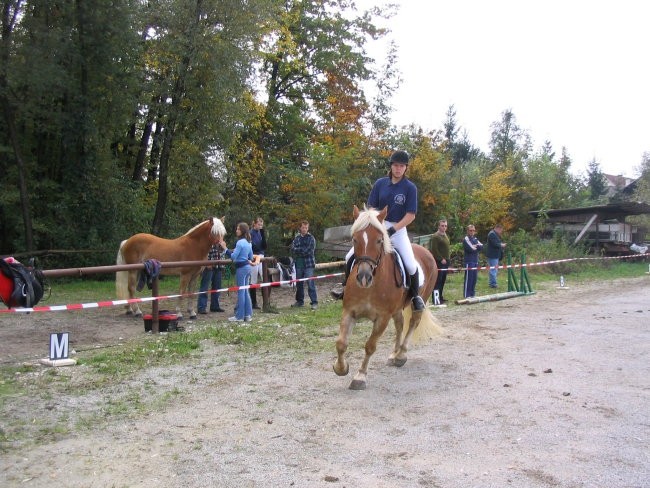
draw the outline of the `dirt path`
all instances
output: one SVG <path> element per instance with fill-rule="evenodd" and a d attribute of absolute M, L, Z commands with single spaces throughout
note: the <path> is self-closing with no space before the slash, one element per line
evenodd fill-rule
<path fill-rule="evenodd" d="M 443 337 L 411 351 L 408 362 L 401 370 L 384 365 L 391 340 L 385 336 L 370 365 L 368 390 L 360 392 L 346 389 L 352 377 L 339 378 L 331 370 L 335 352 L 315 354 L 298 361 L 280 356 L 239 357 L 226 347 L 207 346 L 200 362 L 148 373 L 138 380 L 182 391 L 177 404 L 161 413 L 149 412 L 137 418 L 29 450 L 1 453 L 0 486 L 157 487 L 164 485 L 179 487 L 505 487 L 646 487 L 650 476 L 650 289 L 648 277 L 559 289 L 550 288 L 528 297 L 434 311 L 445 331 Z M 359 366 L 362 351 L 351 351 L 351 370 Z"/>

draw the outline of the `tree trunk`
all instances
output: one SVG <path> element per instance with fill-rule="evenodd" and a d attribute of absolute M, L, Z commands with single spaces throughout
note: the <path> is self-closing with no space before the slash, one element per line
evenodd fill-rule
<path fill-rule="evenodd" d="M 26 251 L 32 251 L 34 247 L 30 202 L 26 182 L 26 169 L 19 142 L 14 119 L 15 113 L 8 97 L 7 65 L 8 66 L 11 38 L 20 7 L 21 2 L 4 2 L 2 13 L 2 40 L 0 56 L 0 100 L 2 104 L 4 116 L 15 159 L 18 167 L 18 183 L 20 196 L 21 210 L 23 220 Z"/>

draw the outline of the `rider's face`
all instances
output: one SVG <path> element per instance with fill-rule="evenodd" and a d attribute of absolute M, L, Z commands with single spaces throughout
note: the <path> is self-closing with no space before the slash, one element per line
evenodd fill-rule
<path fill-rule="evenodd" d="M 393 162 L 392 164 L 391 162 L 391 172 L 393 176 L 393 177 L 400 178 L 403 176 L 408 166 L 407 164 Z"/>

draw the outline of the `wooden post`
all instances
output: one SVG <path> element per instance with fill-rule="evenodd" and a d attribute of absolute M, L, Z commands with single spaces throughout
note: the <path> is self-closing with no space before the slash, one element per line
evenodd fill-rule
<path fill-rule="evenodd" d="M 153 300 L 152 305 L 152 334 L 159 334 L 159 300 Z M 152 283 L 152 297 L 159 297 L 159 281 L 157 276 Z"/>
<path fill-rule="evenodd" d="M 262 297 L 262 311 L 266 312 L 270 311 L 271 306 L 270 301 L 271 287 L 267 286 L 262 288 L 261 287 Z M 269 282 L 268 262 L 264 258 L 262 261 L 262 276 L 264 284 Z"/>

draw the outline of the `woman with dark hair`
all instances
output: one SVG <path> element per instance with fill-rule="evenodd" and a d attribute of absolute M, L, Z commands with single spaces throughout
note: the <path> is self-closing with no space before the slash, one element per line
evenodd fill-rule
<path fill-rule="evenodd" d="M 250 284 L 251 268 L 253 261 L 253 256 L 250 233 L 248 224 L 244 222 L 240 222 L 237 226 L 235 233 L 238 239 L 235 248 L 232 250 L 228 249 L 225 241 L 221 241 L 221 245 L 224 250 L 225 257 L 231 258 L 235 267 L 235 274 L 236 284 L 239 288 L 237 298 L 237 304 L 235 310 L 235 315 L 227 320 L 237 322 L 252 320 L 252 306 L 250 294 L 248 289 L 241 289 L 242 287 Z"/>

